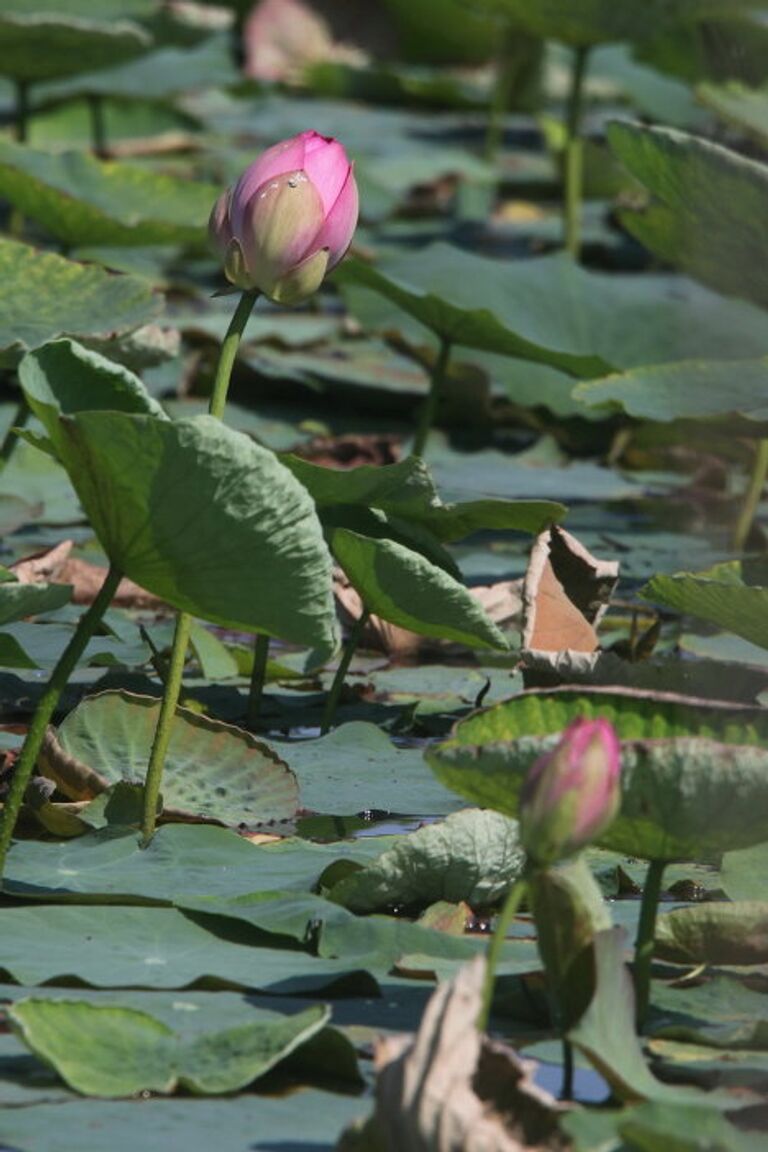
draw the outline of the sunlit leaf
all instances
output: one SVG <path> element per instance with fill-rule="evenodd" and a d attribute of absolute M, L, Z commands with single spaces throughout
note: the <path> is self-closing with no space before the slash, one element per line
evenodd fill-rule
<path fill-rule="evenodd" d="M 96 266 L 85 266 L 11 240 L 0 238 L 0 298 L 2 302 L 0 328 L 0 365 L 13 368 L 25 350 L 65 333 L 78 337 L 128 331 L 150 321 L 160 309 L 160 303 L 145 280 L 136 277 L 113 275 Z"/>
<path fill-rule="evenodd" d="M 207 219 L 219 190 L 214 186 L 153 171 L 147 168 L 114 161 L 100 161 L 84 152 L 63 152 L 56 154 L 36 150 L 7 141 L 0 142 L 0 193 L 62 243 L 72 246 L 89 244 L 136 245 L 204 242 Z"/>

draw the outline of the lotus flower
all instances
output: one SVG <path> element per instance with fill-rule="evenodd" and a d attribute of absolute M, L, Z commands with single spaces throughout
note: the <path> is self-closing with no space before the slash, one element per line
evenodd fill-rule
<path fill-rule="evenodd" d="M 358 217 L 358 193 L 352 166 L 341 143 L 309 130 L 267 149 L 242 175 L 235 185 L 218 198 L 210 216 L 209 229 L 212 241 L 223 257 L 226 277 L 243 290 L 255 290 L 280 304 L 291 305 L 304 301 L 318 289 L 326 273 L 341 261 L 352 239 Z"/>
<path fill-rule="evenodd" d="M 620 805 L 620 745 L 612 725 L 606 721 L 579 719 L 569 725 L 555 748 L 537 759 L 528 772 L 520 794 L 519 815 L 521 841 L 530 862 L 537 867 L 544 867 L 573 855 L 599 836 L 615 818 Z"/>

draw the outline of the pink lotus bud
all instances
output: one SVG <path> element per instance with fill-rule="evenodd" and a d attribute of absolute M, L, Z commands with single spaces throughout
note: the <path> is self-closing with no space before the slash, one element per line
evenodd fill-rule
<path fill-rule="evenodd" d="M 529 770 L 521 791 L 519 809 L 521 841 L 530 861 L 536 866 L 544 867 L 573 855 L 600 835 L 614 819 L 620 807 L 620 744 L 612 726 L 608 721 L 579 719 L 568 726 L 555 749 L 538 758 Z"/>
<path fill-rule="evenodd" d="M 242 289 L 257 290 L 274 301 L 287 305 L 301 303 L 318 289 L 326 273 L 342 259 L 351 241 L 358 217 L 358 193 L 351 162 L 339 142 L 308 130 L 267 150 L 244 172 L 233 188 L 222 194 L 214 205 L 209 222 L 210 237 L 224 260 L 226 278 Z"/>

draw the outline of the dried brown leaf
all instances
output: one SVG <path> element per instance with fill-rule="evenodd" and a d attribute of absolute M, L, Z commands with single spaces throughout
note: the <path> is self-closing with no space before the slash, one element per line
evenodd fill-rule
<path fill-rule="evenodd" d="M 49 583 L 72 585 L 73 589 L 72 601 L 76 604 L 90 604 L 99 592 L 106 576 L 106 569 L 70 555 L 74 544 L 73 540 L 64 540 L 51 549 L 37 553 L 11 566 L 11 570 L 22 584 Z M 119 607 L 143 609 L 156 609 L 162 606 L 163 602 L 127 578 L 122 578 L 112 602 Z"/>
<path fill-rule="evenodd" d="M 553 1098 L 532 1081 L 533 1062 L 522 1060 L 512 1049 L 478 1032 L 476 1024 L 480 1008 L 485 962 L 481 956 L 461 969 L 453 981 L 440 985 L 429 1001 L 418 1034 L 383 1038 L 374 1047 L 377 1078 L 375 1113 L 365 1132 L 366 1147 L 380 1147 L 388 1152 L 540 1152 L 565 1149 L 569 1144 L 557 1128 L 562 1109 Z M 349 1135 L 341 1141 L 340 1148 L 356 1148 Z"/>

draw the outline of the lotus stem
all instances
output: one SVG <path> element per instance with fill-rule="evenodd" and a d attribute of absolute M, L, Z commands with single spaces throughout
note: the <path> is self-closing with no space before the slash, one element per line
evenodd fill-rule
<path fill-rule="evenodd" d="M 164 765 L 181 688 L 191 627 L 191 616 L 181 611 L 177 616 L 173 643 L 159 718 L 152 745 L 144 789 L 144 806 L 142 827 L 143 847 L 148 845 L 154 833 Z M 209 406 L 209 414 L 220 420 L 224 413 L 232 370 L 242 335 L 256 299 L 257 292 L 243 292 L 228 328 L 222 347 Z"/>
<path fill-rule="evenodd" d="M 243 333 L 258 296 L 257 291 L 243 291 L 234 314 L 231 320 L 223 342 L 209 406 L 209 414 L 219 420 L 223 420 L 232 371 Z"/>
<path fill-rule="evenodd" d="M 581 133 L 584 101 L 584 86 L 590 49 L 584 45 L 575 49 L 566 119 L 564 222 L 566 251 L 575 259 L 579 258 L 581 242 L 581 222 L 583 179 L 583 141 Z"/>
<path fill-rule="evenodd" d="M 563 1037 L 562 1042 L 562 1050 L 563 1072 L 560 1099 L 565 1101 L 569 1101 L 573 1099 L 574 1070 L 574 1060 L 573 1045 L 567 1038 Z"/>
<path fill-rule="evenodd" d="M 735 550 L 740 552 L 744 550 L 751 529 L 756 516 L 765 483 L 768 476 L 768 439 L 761 439 L 757 445 L 750 480 L 734 530 L 732 540 L 732 545 Z"/>
<path fill-rule="evenodd" d="M 111 566 L 97 595 L 91 605 L 81 617 L 71 638 L 55 667 L 37 707 L 15 767 L 13 777 L 0 819 L 0 879 L 3 873 L 7 853 L 29 781 L 33 773 L 47 729 L 70 677 L 110 603 L 123 574 L 115 567 Z"/>
<path fill-rule="evenodd" d="M 15 107 L 14 114 L 16 130 L 16 137 L 19 143 L 26 143 L 28 139 L 30 113 L 29 102 L 29 82 L 17 79 L 15 86 Z"/>
<path fill-rule="evenodd" d="M 142 846 L 146 847 L 152 839 L 155 829 L 163 770 L 172 732 L 181 687 L 189 640 L 192 618 L 188 613 L 178 613 L 158 723 L 155 732 L 144 787 L 142 831 Z"/>
<path fill-rule="evenodd" d="M 22 394 L 14 417 L 0 447 L 0 466 L 4 466 L 9 460 L 18 441 L 17 431 L 25 427 L 29 420 L 31 412 L 25 398 Z"/>
<path fill-rule="evenodd" d="M 500 32 L 500 46 L 495 65 L 494 83 L 489 108 L 484 148 L 484 157 L 487 163 L 491 164 L 495 161 L 503 141 L 504 127 L 504 120 L 509 104 L 512 76 L 512 57 L 518 38 L 511 23 L 506 22 Z"/>
<path fill-rule="evenodd" d="M 423 456 L 428 437 L 433 423 L 447 371 L 452 345 L 450 341 L 444 337 L 440 340 L 438 353 L 430 377 L 429 391 L 423 406 L 417 431 L 412 448 L 412 456 Z"/>
<path fill-rule="evenodd" d="M 477 1020 L 477 1027 L 480 1032 L 487 1032 L 495 983 L 496 972 L 508 930 L 516 915 L 527 889 L 527 881 L 524 873 L 514 884 L 509 893 L 499 917 L 488 949 L 480 1013 Z"/>
<path fill-rule="evenodd" d="M 262 633 L 256 635 L 253 648 L 254 662 L 251 677 L 246 717 L 247 726 L 253 728 L 258 721 L 260 712 L 267 669 L 270 637 Z"/>
<path fill-rule="evenodd" d="M 109 155 L 104 114 L 104 101 L 102 95 L 95 93 L 89 93 L 87 98 L 90 120 L 92 150 L 95 156 L 104 159 Z"/>
<path fill-rule="evenodd" d="M 321 722 L 320 735 L 326 735 L 333 726 L 341 693 L 348 670 L 370 616 L 370 611 L 364 607 L 361 615 L 354 623 L 350 631 L 330 689 L 327 696 Z"/>
<path fill-rule="evenodd" d="M 657 912 L 666 861 L 652 860 L 649 864 L 641 901 L 640 917 L 635 945 L 634 976 L 636 999 L 636 1018 L 638 1031 L 642 1032 L 646 1020 L 650 999 L 651 968 L 653 955 Z"/>

